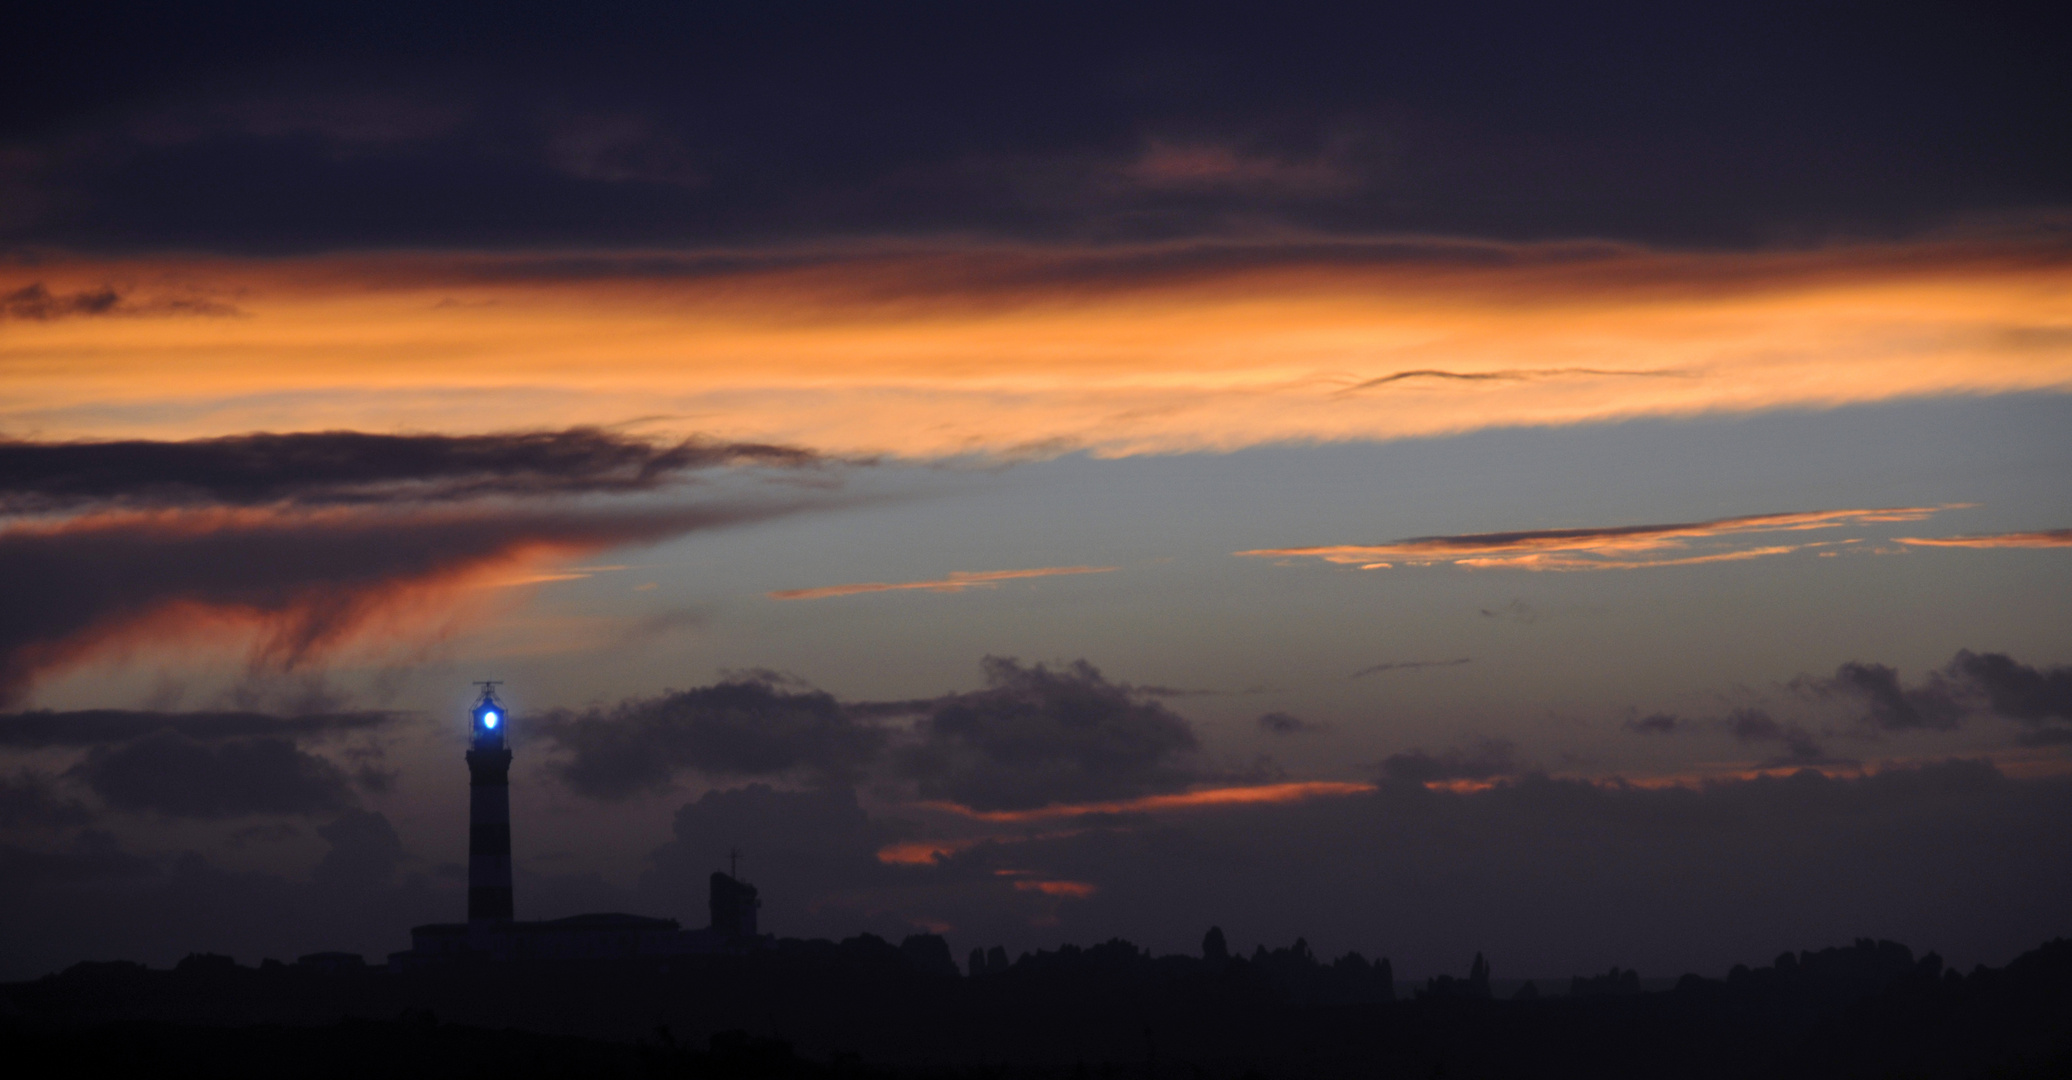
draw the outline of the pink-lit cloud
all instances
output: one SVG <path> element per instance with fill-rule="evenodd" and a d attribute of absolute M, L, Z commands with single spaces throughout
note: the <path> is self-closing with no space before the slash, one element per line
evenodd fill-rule
<path fill-rule="evenodd" d="M 914 590 L 944 593 L 954 593 L 973 588 L 987 588 L 1003 581 L 1054 576 L 1106 573 L 1117 571 L 1120 567 L 1069 566 L 1012 570 L 970 572 L 954 571 L 940 579 L 895 583 L 854 583 L 818 587 L 772 591 L 767 594 L 769 598 L 779 600 L 806 600 L 881 592 Z"/>
<path fill-rule="evenodd" d="M 1016 891 L 1037 892 L 1047 896 L 1071 899 L 1086 899 L 1092 897 L 1099 890 L 1096 885 L 1086 882 L 1066 880 L 1019 880 L 1014 882 L 1013 887 Z"/>
<path fill-rule="evenodd" d="M 976 810 L 956 803 L 932 802 L 921 805 L 976 820 L 1007 823 L 1112 814 L 1172 812 L 1226 806 L 1292 802 L 1323 797 L 1339 797 L 1374 792 L 1373 784 L 1333 781 L 1309 781 L 1261 785 L 1224 787 L 1096 803 L 1062 804 L 1017 810 Z"/>
<path fill-rule="evenodd" d="M 1444 564 L 1476 569 L 1520 569 L 1542 571 L 1578 571 L 1649 568 L 1745 560 L 1785 554 L 1814 544 L 1767 545 L 1683 554 L 1692 544 L 1729 545 L 1749 536 L 1923 520 L 1940 511 L 1962 507 L 1955 506 L 1847 509 L 1738 516 L 1701 522 L 1429 536 L 1371 545 L 1353 544 L 1247 550 L 1235 554 L 1253 557 L 1310 558 L 1368 569 L 1391 568 L 1398 564 L 1421 565 Z"/>

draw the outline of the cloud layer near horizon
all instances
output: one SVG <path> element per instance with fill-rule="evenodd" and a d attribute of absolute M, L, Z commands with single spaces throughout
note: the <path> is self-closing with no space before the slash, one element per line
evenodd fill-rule
<path fill-rule="evenodd" d="M 684 803 L 637 887 L 544 878 L 520 862 L 518 901 L 523 918 L 551 918 L 587 910 L 639 910 L 697 921 L 708 875 L 735 845 L 751 853 L 742 870 L 762 889 L 764 926 L 781 935 L 846 937 L 863 929 L 896 937 L 934 925 L 959 949 L 1000 944 L 1016 950 L 1112 937 L 1120 927 L 1159 951 L 1192 951 L 1207 925 L 1220 924 L 1240 948 L 1306 938 L 1322 952 L 1352 948 L 1391 958 L 1406 977 L 1456 969 L 1480 949 L 1507 975 L 1543 977 L 1622 964 L 1656 977 L 1694 970 L 1717 976 L 1730 964 L 1872 934 L 1965 960 L 1999 963 L 2060 929 L 2057 899 L 2072 883 L 2072 866 L 2054 833 L 2072 805 L 2066 780 L 2015 781 L 1978 762 L 1954 761 L 1843 779 L 1813 773 L 1658 790 L 1529 777 L 1456 792 L 1394 782 L 1332 798 L 1200 806 L 1182 814 L 973 845 L 932 861 L 895 863 L 876 856 L 909 828 L 865 808 L 850 789 L 781 790 L 761 783 L 709 792 Z M 66 842 L 0 843 L 0 925 L 38 927 L 36 935 L 0 935 L 0 973 L 29 978 L 86 957 L 126 957 L 164 966 L 195 949 L 228 953 L 245 962 L 337 947 L 378 955 L 404 945 L 404 927 L 453 917 L 462 902 L 458 881 L 424 872 L 444 856 L 373 812 L 346 810 L 319 828 L 327 850 L 309 878 L 228 871 L 193 853 L 175 858 L 139 851 L 91 829 Z M 1062 893 L 1016 887 L 1028 881 L 1077 881 L 1093 888 Z M 1932 885 L 1894 892 L 1895 879 Z"/>

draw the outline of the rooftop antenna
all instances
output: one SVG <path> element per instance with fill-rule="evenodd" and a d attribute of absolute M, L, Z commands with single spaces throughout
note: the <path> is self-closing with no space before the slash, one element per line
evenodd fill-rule
<path fill-rule="evenodd" d="M 729 876 L 735 878 L 738 882 L 738 863 L 741 853 L 739 847 L 732 847 L 729 852 L 730 864 L 730 869 Z"/>

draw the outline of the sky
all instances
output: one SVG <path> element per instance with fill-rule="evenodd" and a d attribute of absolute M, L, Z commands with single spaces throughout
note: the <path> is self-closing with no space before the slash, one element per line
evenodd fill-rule
<path fill-rule="evenodd" d="M 1501 976 L 1555 978 L 1621 965 L 1658 978 L 1875 936 L 1992 965 L 2072 928 L 2072 97 L 2064 18 L 2000 5 L 1325 5 L 664 4 L 573 7 L 363 4 L 30 11 L 0 51 L 0 979 L 98 959 L 402 950 L 410 927 L 464 912 L 466 711 L 489 678 L 510 710 L 518 917 L 626 910 L 704 924 L 705 878 L 735 850 L 781 936 L 942 933 L 956 950 L 1125 939 L 1190 952 L 1213 923 L 1234 943 L 1388 956 L 1403 977 L 1462 972 L 1480 950 Z"/>

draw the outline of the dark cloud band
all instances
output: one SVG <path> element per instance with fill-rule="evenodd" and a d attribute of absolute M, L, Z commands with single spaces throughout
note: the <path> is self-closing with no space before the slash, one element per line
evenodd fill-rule
<path fill-rule="evenodd" d="M 41 673 L 64 667 L 109 646 L 176 635 L 198 615 L 229 621 L 256 631 L 259 656 L 292 666 L 339 642 L 395 603 L 468 582 L 470 576 L 530 558 L 578 554 L 659 541 L 700 530 L 766 519 L 801 509 L 807 502 L 796 499 L 653 510 L 457 511 L 415 514 L 389 510 L 259 516 L 209 513 L 91 518 L 52 529 L 20 529 L 0 534 L 0 578 L 13 583 L 12 601 L 0 609 L 0 702 L 19 694 Z"/>
<path fill-rule="evenodd" d="M 564 430 L 476 435 L 393 435 L 346 431 L 277 434 L 261 433 L 173 442 L 139 440 L 55 443 L 0 441 L 0 512 L 48 511 L 97 504 L 138 506 L 253 505 L 323 505 L 456 500 L 488 496 L 554 496 L 651 491 L 699 470 L 740 464 L 794 468 L 827 463 L 813 451 L 775 445 L 694 440 L 659 444 L 590 427 Z"/>
<path fill-rule="evenodd" d="M 120 710 L 34 711 L 0 714 L 0 747 L 26 749 L 89 747 L 126 741 L 166 730 L 185 738 L 205 742 L 260 736 L 284 737 L 298 739 L 376 732 L 394 724 L 399 715 L 383 711 L 287 716 L 255 712 L 227 711 L 168 712 Z"/>

